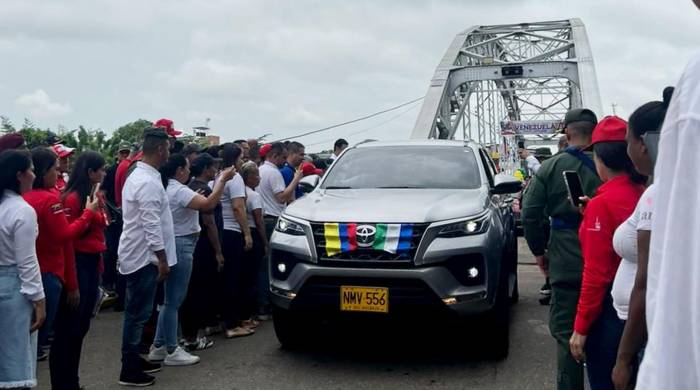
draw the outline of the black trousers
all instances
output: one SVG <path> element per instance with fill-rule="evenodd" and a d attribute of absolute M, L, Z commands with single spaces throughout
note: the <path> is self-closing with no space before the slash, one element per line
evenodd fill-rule
<path fill-rule="evenodd" d="M 254 291 L 256 279 L 256 272 L 257 268 L 247 262 L 244 247 L 244 239 L 242 233 L 230 230 L 223 230 L 223 251 L 225 259 L 224 271 L 223 272 L 224 284 L 223 288 L 224 294 L 223 317 L 228 329 L 234 328 L 240 325 L 241 321 L 250 318 L 253 313 L 249 306 L 253 306 L 249 301 L 254 298 Z"/>
<path fill-rule="evenodd" d="M 244 277 L 251 281 L 249 286 L 244 293 L 242 306 L 243 310 L 242 315 L 244 319 L 248 319 L 258 312 L 258 297 L 263 293 L 267 293 L 267 288 L 260 292 L 260 277 L 259 273 L 261 268 L 263 268 L 265 248 L 256 228 L 251 228 L 251 233 L 253 241 L 253 249 L 244 253 Z"/>
<path fill-rule="evenodd" d="M 216 324 L 217 320 L 217 304 L 220 300 L 220 288 L 218 266 L 214 251 L 207 236 L 201 235 L 194 251 L 192 272 L 186 297 L 179 311 L 179 316 L 182 327 L 183 336 L 190 340 L 196 338 L 199 329 Z"/>
<path fill-rule="evenodd" d="M 52 344 L 49 364 L 52 387 L 55 390 L 79 390 L 79 366 L 84 338 L 90 327 L 91 317 L 97 301 L 99 281 L 99 254 L 92 254 L 76 253 L 76 267 L 80 298 L 80 303 L 77 309 L 71 309 L 66 302 L 66 290 L 62 294 L 59 308 L 54 325 L 54 340 Z"/>

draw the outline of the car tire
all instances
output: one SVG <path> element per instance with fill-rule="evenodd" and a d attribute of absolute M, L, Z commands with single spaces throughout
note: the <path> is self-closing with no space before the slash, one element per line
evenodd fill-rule
<path fill-rule="evenodd" d="M 485 315 L 484 322 L 484 330 L 487 336 L 488 343 L 486 346 L 486 352 L 488 357 L 499 360 L 506 358 L 509 350 L 509 338 L 510 304 L 508 282 L 508 273 L 503 273 L 504 277 L 501 277 L 495 303 L 492 309 Z"/>
<path fill-rule="evenodd" d="M 513 243 L 511 247 L 511 251 L 509 259 L 512 265 L 512 274 L 514 278 L 512 294 L 510 296 L 510 303 L 513 304 L 517 303 L 519 299 L 518 269 L 518 246 L 517 239 L 515 236 L 513 239 Z"/>
<path fill-rule="evenodd" d="M 298 349 L 305 345 L 309 339 L 307 334 L 308 328 L 299 314 L 279 307 L 273 306 L 273 325 L 276 336 L 282 347 L 282 348 L 292 350 Z"/>

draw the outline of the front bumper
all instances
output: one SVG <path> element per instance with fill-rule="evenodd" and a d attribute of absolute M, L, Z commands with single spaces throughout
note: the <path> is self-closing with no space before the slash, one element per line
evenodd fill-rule
<path fill-rule="evenodd" d="M 414 256 L 408 266 L 397 267 L 390 262 L 367 262 L 355 264 L 351 261 L 334 264 L 323 257 L 319 260 L 318 250 L 310 235 L 296 236 L 275 231 L 271 239 L 270 274 L 270 288 L 272 304 L 290 310 L 340 311 L 340 286 L 385 287 L 389 289 L 389 313 L 408 312 L 421 308 L 437 309 L 463 316 L 486 312 L 493 307 L 499 275 L 501 269 L 503 236 L 493 224 L 485 234 L 452 238 L 441 238 L 436 235 L 442 226 L 428 227 Z M 468 268 L 478 267 L 479 277 L 474 279 L 467 278 Z M 279 264 L 283 264 L 284 273 L 279 271 Z"/>

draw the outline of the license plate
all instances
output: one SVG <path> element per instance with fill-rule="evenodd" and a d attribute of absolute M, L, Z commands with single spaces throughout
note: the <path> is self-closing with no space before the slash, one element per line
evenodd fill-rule
<path fill-rule="evenodd" d="M 388 288 L 377 287 L 340 286 L 340 307 L 341 311 L 376 312 L 383 313 L 388 313 L 388 305 L 389 293 Z"/>

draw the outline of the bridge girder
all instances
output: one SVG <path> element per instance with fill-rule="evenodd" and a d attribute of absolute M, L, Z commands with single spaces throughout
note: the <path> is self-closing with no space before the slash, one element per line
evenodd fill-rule
<path fill-rule="evenodd" d="M 594 64 L 584 25 L 579 19 L 557 21 L 471 27 L 455 37 L 439 64 L 432 79 L 411 136 L 418 139 L 433 138 L 453 139 L 459 136 L 485 144 L 497 144 L 501 142 L 500 125 L 502 121 L 527 121 L 563 119 L 564 114 L 569 108 L 586 107 L 598 113 L 602 113 Z M 503 67 L 522 67 L 522 75 L 504 74 Z"/>

